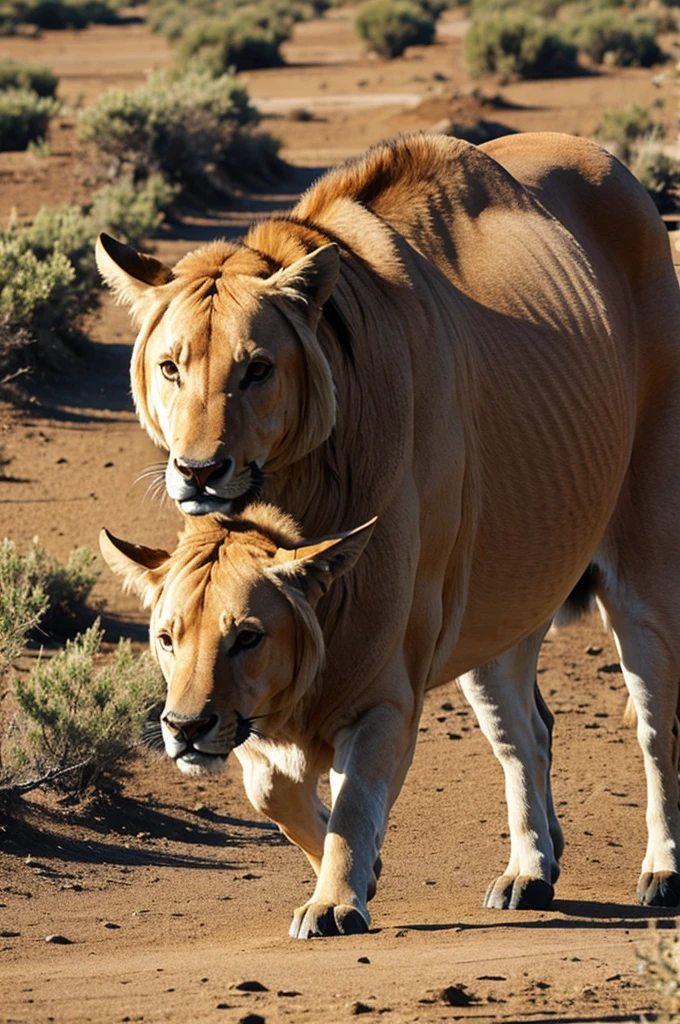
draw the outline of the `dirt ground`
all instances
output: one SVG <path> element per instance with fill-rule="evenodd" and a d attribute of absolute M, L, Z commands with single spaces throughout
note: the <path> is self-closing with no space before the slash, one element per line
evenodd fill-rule
<path fill-rule="evenodd" d="M 25 1024 L 92 1022 L 339 1022 L 366 1013 L 400 1023 L 469 1020 L 592 1022 L 636 1020 L 655 1009 L 655 997 L 637 969 L 637 952 L 652 944 L 651 924 L 674 929 L 675 916 L 635 906 L 635 885 L 645 843 L 643 774 L 635 736 L 621 724 L 625 693 L 614 647 L 594 617 L 547 639 L 539 668 L 541 687 L 556 715 L 554 790 L 567 841 L 556 901 L 549 912 L 496 912 L 480 908 L 486 886 L 505 867 L 508 845 L 502 774 L 454 683 L 435 691 L 426 702 L 416 759 L 391 819 L 384 851 L 384 867 L 369 935 L 302 943 L 286 938 L 293 908 L 307 899 L 313 886 L 306 860 L 249 807 L 234 762 L 223 777 L 192 781 L 152 755 L 139 756 L 119 798 L 74 810 L 36 795 L 21 821 L 0 822 L 0 1019 Z M 604 108 L 663 99 L 669 124 L 678 110 L 673 76 L 633 70 L 564 81 L 511 84 L 477 83 L 489 97 L 501 91 L 504 103 L 490 106 L 471 97 L 461 55 L 465 21 L 454 11 L 443 20 L 436 45 L 387 64 L 363 56 L 351 31 L 351 11 L 342 8 L 322 21 L 300 25 L 286 49 L 287 67 L 242 76 L 294 170 L 274 194 L 247 197 L 230 213 L 190 220 L 158 243 L 157 253 L 169 262 L 211 236 L 239 234 L 253 219 L 289 204 L 318 171 L 389 135 L 451 120 L 467 123 L 483 117 L 517 128 L 592 133 Z M 0 408 L 0 451 L 9 460 L 0 489 L 0 532 L 25 545 L 35 535 L 60 558 L 78 543 L 95 549 L 102 524 L 124 537 L 157 546 L 172 544 L 179 522 L 173 507 L 150 499 L 140 472 L 163 458 L 138 427 L 127 388 L 131 333 L 126 313 L 105 300 L 84 350 L 47 375 L 24 382 L 25 404 Z M 50 158 L 0 154 L 0 215 L 30 216 L 41 203 L 86 200 L 93 182 L 93 168 L 77 145 L 73 128 L 76 109 L 111 85 L 133 86 L 171 59 L 165 44 L 137 24 L 0 42 L 0 53 L 48 64 L 60 75 L 65 108 Z M 104 571 L 94 597 L 104 603 L 108 636 L 145 640 L 145 616 Z M 63 935 L 70 943 L 45 943 L 49 935 Z"/>

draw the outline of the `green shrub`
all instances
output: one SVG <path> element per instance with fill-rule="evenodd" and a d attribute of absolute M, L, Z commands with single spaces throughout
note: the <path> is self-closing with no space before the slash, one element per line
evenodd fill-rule
<path fill-rule="evenodd" d="M 34 92 L 23 89 L 8 89 L 0 92 L 0 151 L 17 150 L 25 150 L 29 143 L 45 137 L 50 118 L 56 114 L 59 108 L 59 103 L 50 97 L 40 97 Z"/>
<path fill-rule="evenodd" d="M 680 940 L 676 931 L 660 932 L 656 921 L 652 918 L 648 923 L 649 929 L 654 937 L 652 945 L 643 950 L 637 949 L 638 963 L 638 972 L 656 995 L 653 1017 L 658 1024 L 676 1024 L 680 1016 Z"/>
<path fill-rule="evenodd" d="M 37 579 L 25 556 L 20 555 L 13 541 L 5 537 L 0 543 L 0 682 L 24 649 L 29 633 L 38 623 L 47 606 L 47 596 L 41 580 Z"/>
<path fill-rule="evenodd" d="M 228 193 L 234 179 L 241 180 L 244 152 L 258 165 L 258 155 L 262 157 L 260 168 L 272 168 L 277 146 L 270 136 L 253 134 L 252 129 L 258 119 L 255 109 L 249 104 L 246 90 L 230 75 L 213 78 L 210 74 L 190 71 L 181 76 L 159 73 L 151 75 L 146 85 L 132 92 L 116 89 L 106 93 L 81 115 L 80 132 L 83 139 L 94 143 L 118 171 L 127 170 L 135 181 L 141 181 L 158 172 L 188 196 L 195 194 L 203 197 Z"/>
<path fill-rule="evenodd" d="M 649 67 L 664 60 L 664 55 L 656 40 L 657 28 L 653 21 L 601 10 L 581 19 L 575 19 L 568 27 L 569 37 L 594 63 L 615 66 L 630 66 Z"/>
<path fill-rule="evenodd" d="M 658 139 L 648 138 L 635 145 L 629 165 L 631 170 L 649 194 L 659 213 L 671 213 L 677 209 L 680 199 L 680 162 L 666 153 Z"/>
<path fill-rule="evenodd" d="M 82 29 L 92 23 L 114 23 L 118 18 L 115 2 L 108 3 L 103 0 L 0 0 L 0 35 L 12 35 L 23 25 L 33 26 L 39 29 Z"/>
<path fill-rule="evenodd" d="M 629 160 L 632 144 L 643 137 L 658 134 L 659 128 L 650 116 L 647 108 L 637 104 L 624 108 L 606 110 L 595 131 L 596 138 L 614 150 L 617 156 L 625 162 Z"/>
<path fill-rule="evenodd" d="M 138 187 L 122 183 L 105 187 L 94 193 L 91 215 L 98 232 L 104 230 L 131 245 L 137 247 L 145 240 L 155 236 L 173 205 L 177 191 L 161 174 L 153 173 Z"/>
<path fill-rule="evenodd" d="M 284 63 L 278 47 L 291 36 L 292 20 L 282 18 L 263 4 L 240 7 L 228 19 L 208 18 L 194 23 L 185 32 L 178 47 L 178 56 L 181 63 L 191 65 L 214 76 L 224 75 L 232 68 L 238 71 L 256 68 L 280 66 Z"/>
<path fill-rule="evenodd" d="M 420 6 L 407 0 L 372 0 L 359 10 L 355 20 L 355 30 L 369 49 L 386 58 L 394 58 L 400 56 L 410 45 L 430 45 L 435 39 L 435 20 Z"/>
<path fill-rule="evenodd" d="M 8 58 L 0 58 L 0 91 L 15 89 L 32 91 L 41 97 L 54 97 L 58 83 L 58 79 L 49 68 L 35 66 L 28 64 L 17 62 Z"/>
<path fill-rule="evenodd" d="M 475 20 L 481 17 L 506 11 L 516 10 L 519 6 L 523 13 L 530 14 L 541 17 L 550 18 L 554 16 L 561 5 L 560 0 L 523 0 L 522 5 L 517 4 L 517 0 L 472 0 L 470 7 L 471 17 Z"/>
<path fill-rule="evenodd" d="M 94 244 L 98 233 L 105 229 L 134 245 L 156 234 L 177 191 L 160 176 L 153 175 L 136 187 L 122 183 L 102 189 L 94 195 L 91 213 L 77 206 L 41 207 L 30 225 L 11 224 L 0 235 L 0 366 L 16 359 L 22 349 L 25 358 L 30 348 L 39 356 L 47 352 L 55 340 L 64 341 L 77 334 L 82 315 L 96 304 L 100 280 L 94 260 Z"/>
<path fill-rule="evenodd" d="M 473 21 L 465 40 L 465 52 L 467 61 L 473 74 L 494 73 L 525 78 L 546 78 L 567 76 L 579 73 L 576 47 L 562 38 L 559 34 L 535 17 L 519 10 L 509 10 L 501 13 L 487 15 Z"/>
<path fill-rule="evenodd" d="M 100 656 L 103 633 L 97 622 L 51 659 L 42 661 L 32 670 L 28 679 L 14 681 L 14 693 L 20 711 L 4 744 L 3 761 L 12 778 L 49 776 L 68 769 L 73 769 L 55 779 L 54 786 L 80 795 L 106 778 L 113 780 L 120 776 L 122 763 L 139 741 L 150 711 L 163 695 L 160 674 L 148 653 L 136 658 L 128 641 L 120 641 L 110 660 L 102 664 Z"/>

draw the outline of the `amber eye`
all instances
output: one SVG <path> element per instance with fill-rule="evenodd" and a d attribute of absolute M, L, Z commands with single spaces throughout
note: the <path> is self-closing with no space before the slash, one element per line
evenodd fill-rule
<path fill-rule="evenodd" d="M 267 379 L 273 371 L 274 367 L 272 363 L 261 359 L 255 359 L 249 365 L 240 386 L 243 389 L 247 388 L 251 383 L 260 383 Z"/>
<path fill-rule="evenodd" d="M 258 646 L 264 637 L 263 633 L 252 630 L 242 630 L 238 635 L 235 642 L 233 650 L 236 651 L 242 649 L 252 649 Z"/>
<path fill-rule="evenodd" d="M 159 646 L 163 651 L 168 652 L 173 652 L 173 643 L 172 638 L 168 632 L 164 632 L 159 634 L 157 638 Z"/>
<path fill-rule="evenodd" d="M 177 382 L 179 379 L 179 370 L 175 362 L 171 360 L 165 360 L 160 363 L 160 368 L 163 375 L 168 381 Z"/>

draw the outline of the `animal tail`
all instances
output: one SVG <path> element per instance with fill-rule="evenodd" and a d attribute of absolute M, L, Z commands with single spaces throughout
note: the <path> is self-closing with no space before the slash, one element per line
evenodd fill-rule
<path fill-rule="evenodd" d="M 595 604 L 595 571 L 593 566 L 589 565 L 584 572 L 562 605 L 556 613 L 553 624 L 556 628 L 561 628 L 574 622 L 593 609 Z"/>

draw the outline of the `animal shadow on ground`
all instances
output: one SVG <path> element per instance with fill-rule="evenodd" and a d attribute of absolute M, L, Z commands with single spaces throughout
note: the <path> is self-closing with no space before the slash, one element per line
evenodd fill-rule
<path fill-rule="evenodd" d="M 251 821 L 218 814 L 204 809 L 194 813 L 149 799 L 134 799 L 117 793 L 77 810 L 66 813 L 64 809 L 13 801 L 0 811 L 0 848 L 7 854 L 25 858 L 28 854 L 42 861 L 51 860 L 84 864 L 93 863 L 218 870 L 234 870 L 235 865 L 225 858 L 209 856 L 209 851 L 244 848 L 253 844 L 275 846 L 287 843 L 276 827 L 266 822 Z M 194 852 L 172 852 L 153 845 L 157 839 L 190 846 Z M 142 835 L 145 841 L 133 844 Z"/>
<path fill-rule="evenodd" d="M 545 916 L 540 919 L 522 917 L 522 912 L 516 917 L 503 914 L 504 920 L 493 919 L 485 922 L 483 918 L 474 923 L 416 923 L 397 925 L 397 929 L 412 931 L 437 931 L 456 930 L 460 932 L 501 928 L 513 928 L 533 930 L 568 929 L 647 929 L 650 921 L 657 920 L 657 928 L 676 929 L 676 908 L 659 908 L 624 904 L 588 901 L 555 900 L 548 911 L 542 912 Z"/>

